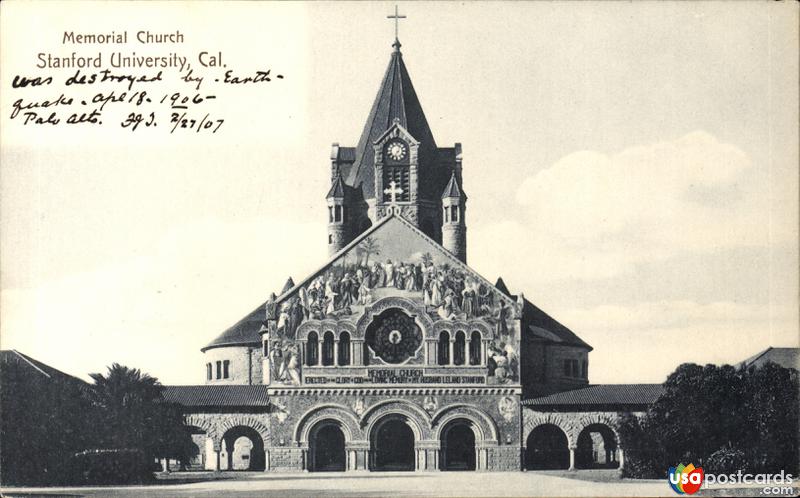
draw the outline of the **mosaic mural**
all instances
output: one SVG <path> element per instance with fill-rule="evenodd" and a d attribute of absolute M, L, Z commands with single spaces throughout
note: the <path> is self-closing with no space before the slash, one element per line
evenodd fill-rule
<path fill-rule="evenodd" d="M 518 360 L 519 336 L 513 324 L 520 306 L 500 294 L 496 289 L 397 220 L 390 221 L 333 262 L 278 303 L 274 294 L 266 306 L 267 317 L 277 323 L 270 336 L 273 378 L 289 384 L 300 384 L 300 347 L 296 341 L 298 327 L 307 320 L 346 320 L 355 323 L 367 307 L 385 297 L 401 297 L 414 302 L 432 321 L 463 322 L 479 319 L 488 324 L 493 332 L 493 340 L 486 345 L 485 369 L 490 383 L 517 382 L 519 373 Z M 385 334 L 379 334 L 379 339 L 391 347 L 393 339 L 400 341 L 392 332 L 409 329 L 387 323 Z M 387 363 L 395 363 L 407 355 L 387 355 Z"/>

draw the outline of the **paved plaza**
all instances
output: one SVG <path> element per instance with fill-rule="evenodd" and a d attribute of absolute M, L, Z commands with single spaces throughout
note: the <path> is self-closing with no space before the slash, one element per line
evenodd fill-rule
<path fill-rule="evenodd" d="M 5 488 L 1 495 L 9 497 L 51 497 L 58 496 L 81 497 L 238 497 L 341 496 L 356 497 L 385 496 L 670 496 L 676 496 L 664 480 L 618 480 L 610 474 L 527 472 L 499 473 L 387 473 L 311 474 L 307 473 L 282 475 L 244 472 L 223 474 L 201 473 L 176 473 L 154 485 L 146 486 L 96 487 L 84 488 Z M 702 490 L 695 496 L 763 496 L 760 489 L 751 488 L 746 490 Z"/>

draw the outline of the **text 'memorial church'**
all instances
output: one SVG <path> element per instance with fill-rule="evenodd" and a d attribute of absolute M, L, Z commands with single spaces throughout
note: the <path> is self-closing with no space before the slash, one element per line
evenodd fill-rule
<path fill-rule="evenodd" d="M 166 397 L 183 405 L 199 452 L 192 466 L 216 470 L 315 471 L 360 471 L 519 470 L 529 468 L 619 467 L 622 457 L 614 424 L 619 411 L 642 411 L 650 393 L 631 393 L 632 386 L 588 386 L 588 344 L 520 295 L 511 294 L 501 280 L 491 283 L 467 266 L 467 195 L 463 181 L 461 144 L 441 148 L 434 138 L 395 39 L 389 62 L 356 147 L 333 145 L 330 158 L 330 188 L 326 196 L 328 228 L 329 261 L 297 284 L 290 279 L 279 295 L 275 294 L 205 347 L 205 386 L 168 386 Z"/>

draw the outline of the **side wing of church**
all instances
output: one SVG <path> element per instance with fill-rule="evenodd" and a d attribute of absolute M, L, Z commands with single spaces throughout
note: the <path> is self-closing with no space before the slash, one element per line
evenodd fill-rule
<path fill-rule="evenodd" d="M 436 144 L 403 60 L 399 41 L 395 41 L 389 64 L 356 147 L 333 145 L 330 160 L 330 187 L 327 202 L 329 261 L 297 284 L 290 279 L 280 294 L 272 296 L 204 348 L 206 386 L 169 387 L 169 396 L 185 405 L 200 453 L 197 465 L 210 469 L 262 469 L 270 471 L 520 470 L 524 461 L 523 400 L 588 386 L 588 344 L 520 295 L 512 295 L 500 279 L 494 285 L 467 266 L 467 197 L 463 185 L 461 144 L 443 148 Z"/>

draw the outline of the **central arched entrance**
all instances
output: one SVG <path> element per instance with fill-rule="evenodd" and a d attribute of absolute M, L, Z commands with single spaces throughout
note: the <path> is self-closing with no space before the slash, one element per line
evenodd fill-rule
<path fill-rule="evenodd" d="M 475 434 L 469 421 L 463 420 L 456 420 L 448 424 L 442 432 L 441 447 L 441 462 L 440 469 L 446 471 L 472 471 L 476 469 Z"/>
<path fill-rule="evenodd" d="M 223 449 L 224 457 L 221 462 L 221 470 L 239 470 L 262 471 L 265 469 L 265 459 L 264 444 L 261 436 L 254 428 L 243 426 L 237 426 L 228 430 L 223 436 L 224 447 Z"/>
<path fill-rule="evenodd" d="M 373 430 L 371 436 L 371 463 L 370 470 L 377 471 L 415 471 L 415 448 L 414 433 L 405 420 L 399 417 L 387 417 L 379 422 Z"/>
<path fill-rule="evenodd" d="M 338 423 L 334 421 L 323 421 L 316 425 L 312 430 L 309 436 L 309 444 L 310 460 L 309 470 L 313 472 L 327 472 L 344 471 L 346 467 L 345 436 Z"/>
<path fill-rule="evenodd" d="M 570 464 L 570 460 L 567 436 L 560 428 L 552 424 L 545 424 L 537 427 L 530 433 L 527 439 L 527 449 L 525 457 L 525 468 L 529 470 L 541 470 L 568 469 Z"/>

